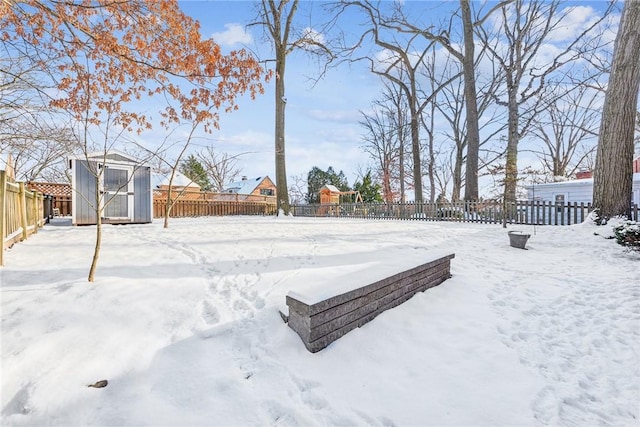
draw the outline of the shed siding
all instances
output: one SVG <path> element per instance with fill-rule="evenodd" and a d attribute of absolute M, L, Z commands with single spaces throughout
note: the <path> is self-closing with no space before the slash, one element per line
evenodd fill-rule
<path fill-rule="evenodd" d="M 152 222 L 151 199 L 151 172 L 149 167 L 140 167 L 134 171 L 134 215 L 133 222 L 140 223 Z"/>
<path fill-rule="evenodd" d="M 97 163 L 93 161 L 90 169 L 87 161 L 83 160 L 76 160 L 75 164 L 76 168 L 76 184 L 75 188 L 76 192 L 72 196 L 76 198 L 76 205 L 75 220 L 74 224 L 79 225 L 85 225 L 94 224 L 98 221 L 95 210 L 96 190 L 96 178 L 93 172 L 91 172 L 91 168 L 95 169 Z"/>

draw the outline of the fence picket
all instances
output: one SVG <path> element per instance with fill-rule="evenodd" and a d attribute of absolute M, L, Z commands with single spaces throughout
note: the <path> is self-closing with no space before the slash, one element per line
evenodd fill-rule
<path fill-rule="evenodd" d="M 4 250 L 19 241 L 25 240 L 31 235 L 37 233 L 39 227 L 44 226 L 44 197 L 41 193 L 33 191 L 28 191 L 24 183 L 15 183 L 10 180 L 5 171 L 0 171 L 0 235 L 2 243 L 0 246 L 0 266 L 4 265 Z"/>

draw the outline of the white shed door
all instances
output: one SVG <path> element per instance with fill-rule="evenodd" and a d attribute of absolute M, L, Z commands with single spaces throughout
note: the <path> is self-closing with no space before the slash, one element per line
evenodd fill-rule
<path fill-rule="evenodd" d="M 134 201 L 133 168 L 122 166 L 106 166 L 104 172 L 103 178 L 104 198 L 104 217 L 111 219 L 132 219 L 133 215 Z"/>

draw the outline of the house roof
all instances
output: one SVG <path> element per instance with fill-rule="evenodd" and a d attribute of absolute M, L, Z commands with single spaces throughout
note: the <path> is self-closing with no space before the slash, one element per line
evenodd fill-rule
<path fill-rule="evenodd" d="M 195 189 L 200 189 L 200 186 L 182 173 L 176 171 L 173 178 L 172 187 L 187 187 Z M 154 174 L 152 178 L 153 188 L 159 188 L 163 186 L 168 186 L 170 179 L 170 174 L 165 176 L 165 175 Z"/>
<path fill-rule="evenodd" d="M 575 186 L 593 186 L 594 178 L 587 178 L 583 179 L 579 179 L 562 181 L 545 183 L 541 183 L 533 185 L 532 184 L 524 186 L 526 189 L 539 188 L 539 187 L 548 188 L 559 188 Z M 640 173 L 634 173 L 632 181 L 635 182 L 640 182 Z"/>
<path fill-rule="evenodd" d="M 252 194 L 255 190 L 267 177 L 259 177 L 255 178 L 250 178 L 228 184 L 224 189 L 224 192 L 231 193 L 235 193 L 243 195 L 248 195 Z"/>

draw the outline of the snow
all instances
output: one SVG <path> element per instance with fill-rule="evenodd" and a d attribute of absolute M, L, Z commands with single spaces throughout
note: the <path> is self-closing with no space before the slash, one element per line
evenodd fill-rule
<path fill-rule="evenodd" d="M 20 426 L 165 425 L 195 426 L 318 425 L 495 425 L 638 426 L 640 418 L 640 256 L 602 237 L 610 232 L 587 223 L 562 227 L 513 227 L 531 235 L 525 250 L 510 247 L 506 230 L 497 225 L 412 221 L 381 221 L 279 217 L 217 217 L 171 220 L 169 230 L 159 220 L 145 225 L 105 226 L 102 251 L 95 283 L 86 282 L 93 249 L 95 228 L 48 225 L 36 235 L 8 250 L 1 270 L 2 425 Z M 288 312 L 284 299 L 288 292 L 304 293 L 324 282 L 338 292 L 350 276 L 367 281 L 396 267 L 420 264 L 444 253 L 454 253 L 449 280 L 384 313 L 315 354 L 308 353 L 297 334 L 281 321 L 278 311 Z M 104 388 L 85 387 L 105 378 L 110 383 Z"/>

